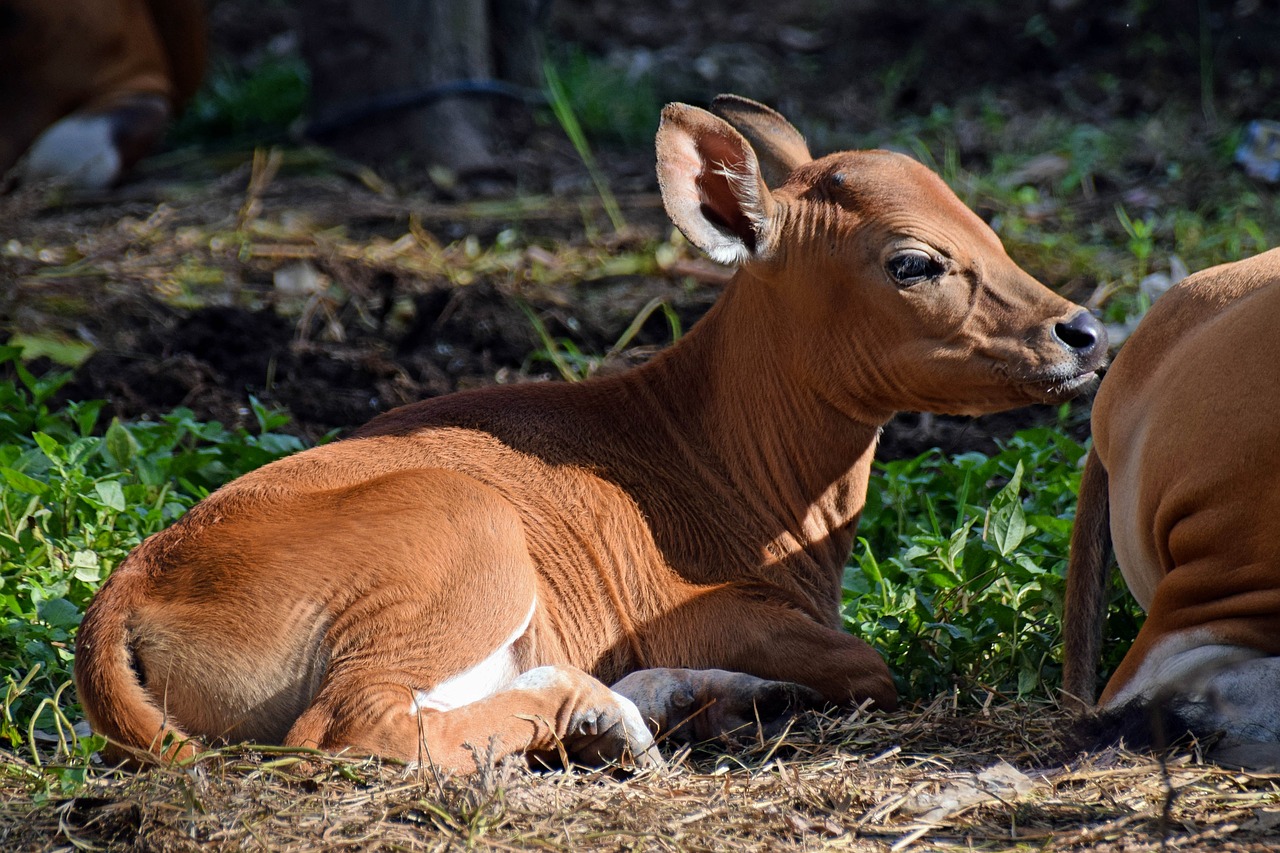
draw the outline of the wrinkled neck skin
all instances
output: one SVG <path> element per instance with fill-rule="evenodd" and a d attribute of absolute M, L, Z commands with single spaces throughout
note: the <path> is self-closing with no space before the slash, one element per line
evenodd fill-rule
<path fill-rule="evenodd" d="M 642 424 L 643 432 L 680 452 L 668 454 L 665 463 L 677 468 L 676 475 L 702 481 L 690 487 L 743 508 L 763 580 L 792 587 L 819 610 L 822 621 L 838 622 L 841 577 L 865 500 L 870 468 L 880 428 L 892 413 L 838 410 L 805 381 L 796 379 L 794 341 L 778 323 L 779 307 L 771 302 L 769 285 L 741 269 L 715 306 L 682 341 L 645 366 L 617 378 L 630 384 L 641 411 L 652 413 L 653 421 Z M 724 566 L 725 576 L 700 580 L 741 579 L 743 567 Z M 697 509 L 714 516 L 721 501 Z"/>

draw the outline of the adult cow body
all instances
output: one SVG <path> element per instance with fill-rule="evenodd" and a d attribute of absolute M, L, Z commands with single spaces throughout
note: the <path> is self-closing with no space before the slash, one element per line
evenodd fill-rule
<path fill-rule="evenodd" d="M 1205 270 L 1184 280 L 1159 299 L 1125 344 L 1101 386 L 1093 408 L 1094 447 L 1087 458 L 1072 548 L 1065 619 L 1065 690 L 1084 704 L 1092 703 L 1112 547 L 1128 587 L 1148 614 L 1135 642 L 1102 693 L 1100 732 L 1125 735 L 1131 742 L 1147 740 L 1150 712 L 1158 710 L 1199 735 L 1224 734 L 1220 746 L 1238 758 L 1280 755 L 1259 745 L 1280 740 L 1280 469 L 1280 256 L 1280 249 L 1250 259 Z"/>
<path fill-rule="evenodd" d="M 193 95 L 203 75 L 205 59 L 205 26 L 202 0 L 0 0 L 0 177 L 25 155 L 17 172 L 24 181 L 58 177 L 88 189 L 109 186 L 157 144 L 176 109 Z"/>
<path fill-rule="evenodd" d="M 695 245 L 740 268 L 715 306 L 679 343 L 638 369 L 585 382 L 489 388 L 425 401 L 384 414 L 350 437 L 266 466 L 226 486 L 134 551 L 91 603 L 77 642 L 76 683 L 93 727 L 123 747 L 181 756 L 213 741 L 246 739 L 379 754 L 469 771 L 481 756 L 564 748 L 580 761 L 646 754 L 653 741 L 646 724 L 668 731 L 709 705 L 690 725 L 702 736 L 774 712 L 778 696 L 892 708 L 897 694 L 885 663 L 866 643 L 840 630 L 841 586 L 881 425 L 899 408 L 972 414 L 1071 396 L 1091 382 L 1106 353 L 1105 333 L 1088 313 L 1046 289 L 1011 262 L 995 235 L 930 170 L 889 152 L 844 152 L 813 160 L 799 133 L 775 112 L 744 99 L 723 96 L 714 107 L 730 121 L 682 104 L 665 108 L 657 142 L 659 178 L 667 211 Z"/>

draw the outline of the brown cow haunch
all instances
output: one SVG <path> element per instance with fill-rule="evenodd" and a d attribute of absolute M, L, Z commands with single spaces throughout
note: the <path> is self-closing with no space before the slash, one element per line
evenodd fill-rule
<path fill-rule="evenodd" d="M 1221 734 L 1228 761 L 1280 767 L 1280 487 L 1280 421 L 1275 412 L 1280 396 L 1280 249 L 1253 258 L 1208 269 L 1185 280 L 1159 298 L 1120 353 L 1100 388 L 1093 410 L 1094 446 L 1086 461 L 1069 568 L 1065 617 L 1064 690 L 1083 705 L 1092 705 L 1112 547 L 1130 591 L 1147 612 L 1147 621 L 1100 698 L 1103 716 L 1089 722 L 1090 735 L 1125 738 L 1132 747 L 1151 740 L 1151 713 L 1164 713 L 1165 737 L 1176 736 L 1172 726 L 1204 736 Z"/>
<path fill-rule="evenodd" d="M 488 388 L 434 399 L 392 410 L 345 439 L 275 462 L 220 489 L 171 527 L 142 543 L 107 581 L 89 608 L 78 639 L 75 682 L 93 728 L 124 748 L 185 756 L 212 742 L 243 739 L 382 755 L 470 771 L 476 756 L 558 750 L 585 761 L 648 756 L 652 739 L 642 721 L 679 726 L 695 703 L 721 709 L 692 723 L 701 737 L 807 700 L 894 707 L 897 695 L 886 664 L 866 643 L 840 630 L 841 576 L 863 505 L 878 429 L 898 409 L 975 413 L 1066 398 L 1091 382 L 1106 353 L 1105 333 L 1082 309 L 1047 290 L 1009 260 L 995 234 L 928 169 L 902 155 L 879 151 L 837 153 L 814 161 L 797 130 L 766 106 L 726 96 L 712 106 L 729 120 L 680 103 L 667 106 L 657 138 L 658 175 L 668 214 L 696 246 L 740 267 L 716 306 L 678 343 L 641 368 L 576 384 L 544 383 Z M 638 669 L 669 671 L 607 687 Z"/>

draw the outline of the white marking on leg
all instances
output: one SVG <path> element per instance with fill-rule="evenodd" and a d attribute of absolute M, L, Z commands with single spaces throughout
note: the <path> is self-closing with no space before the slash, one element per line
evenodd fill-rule
<path fill-rule="evenodd" d="M 28 182 L 52 178 L 65 179 L 82 188 L 99 189 L 110 186 L 120 175 L 121 160 L 112 137 L 111 120 L 105 116 L 80 116 L 72 115 L 52 125 L 34 141 L 20 168 L 20 176 Z"/>
<path fill-rule="evenodd" d="M 1169 634 L 1154 645 L 1131 680 L 1120 689 L 1108 702 L 1107 707 L 1115 707 L 1137 697 L 1149 700 L 1165 692 L 1187 695 L 1202 694 L 1208 681 L 1217 674 L 1247 660 L 1265 657 L 1264 653 L 1256 649 L 1221 643 L 1208 629 L 1196 629 Z"/>
<path fill-rule="evenodd" d="M 409 710 L 410 715 L 416 714 L 425 709 L 440 711 L 449 711 L 487 697 L 510 684 L 519 673 L 511 648 L 529 628 L 537 605 L 536 596 L 523 622 L 500 646 L 480 662 L 468 669 L 453 676 L 428 691 L 417 691 Z"/>

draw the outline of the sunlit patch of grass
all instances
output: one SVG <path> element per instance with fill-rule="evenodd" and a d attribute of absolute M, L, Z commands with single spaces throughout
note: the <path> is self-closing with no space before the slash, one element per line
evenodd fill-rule
<path fill-rule="evenodd" d="M 845 577 L 845 620 L 852 632 L 865 638 L 884 653 L 905 695 L 925 698 L 958 686 L 963 691 L 979 686 L 1012 696 L 1051 695 L 1061 676 L 1058 646 L 1066 562 L 1084 447 L 1055 428 L 1020 431 L 994 455 L 971 452 L 948 458 L 934 450 L 914 459 L 877 464 L 860 528 L 859 544 Z M 1138 628 L 1138 610 L 1118 583 L 1113 596 L 1116 606 L 1108 628 L 1109 668 L 1118 663 L 1117 653 L 1128 648 Z"/>
<path fill-rule="evenodd" d="M 0 740 L 16 746 L 28 743 L 34 730 L 63 732 L 71 704 L 69 684 L 73 637 L 89 599 L 114 567 L 146 536 L 172 523 L 198 500 L 226 481 L 303 447 L 300 439 L 277 431 L 289 418 L 252 402 L 259 431 L 227 430 L 218 424 L 196 421 L 189 410 L 178 409 L 153 421 L 101 424 L 102 401 L 75 402 L 56 408 L 50 402 L 71 375 L 62 372 L 38 377 L 27 371 L 15 346 L 0 348 L 0 380 L 0 616 L 0 668 L 7 686 Z"/>

